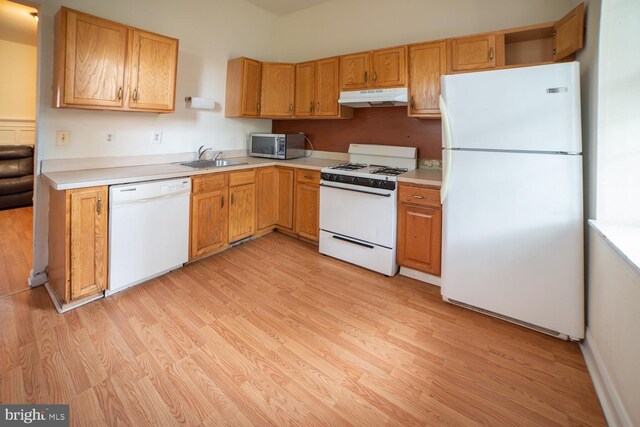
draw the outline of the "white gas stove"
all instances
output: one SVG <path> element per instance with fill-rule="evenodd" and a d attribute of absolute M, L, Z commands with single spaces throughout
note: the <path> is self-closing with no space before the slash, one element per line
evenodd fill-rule
<path fill-rule="evenodd" d="M 325 168 L 321 170 L 320 195 L 320 252 L 393 277 L 397 273 L 396 254 L 397 188 L 396 180 L 398 175 L 416 168 L 417 156 L 417 149 L 413 147 L 402 147 L 356 144 L 351 144 L 349 149 L 350 157 L 349 162 Z"/>

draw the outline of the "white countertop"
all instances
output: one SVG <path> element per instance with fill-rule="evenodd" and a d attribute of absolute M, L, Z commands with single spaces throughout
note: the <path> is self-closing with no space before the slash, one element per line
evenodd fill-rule
<path fill-rule="evenodd" d="M 249 157 L 239 157 L 224 159 L 246 163 L 241 165 L 203 169 L 192 168 L 175 163 L 155 164 L 149 165 L 105 168 L 52 172 L 47 172 L 42 174 L 43 179 L 52 187 L 57 190 L 62 190 L 128 183 L 191 176 L 219 172 L 225 172 L 256 167 L 265 167 L 275 165 L 317 170 L 342 162 L 338 160 L 309 157 L 289 160 L 278 160 Z"/>
<path fill-rule="evenodd" d="M 440 187 L 442 183 L 442 171 L 438 169 L 416 169 L 416 170 L 408 172 L 398 176 L 398 181 L 403 182 L 422 185 L 427 185 Z"/>

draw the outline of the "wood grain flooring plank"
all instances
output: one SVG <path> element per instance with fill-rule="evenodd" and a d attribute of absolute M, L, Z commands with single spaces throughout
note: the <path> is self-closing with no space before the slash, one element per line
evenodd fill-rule
<path fill-rule="evenodd" d="M 198 261 L 153 280 L 59 316 L 42 287 L 0 299 L 0 400 L 36 403 L 71 403 L 73 425 L 332 425 L 382 426 L 429 425 L 606 425 L 578 346 L 443 302 L 438 288 L 401 276 L 389 278 L 316 253 L 318 247 L 277 233 L 273 233 Z"/>

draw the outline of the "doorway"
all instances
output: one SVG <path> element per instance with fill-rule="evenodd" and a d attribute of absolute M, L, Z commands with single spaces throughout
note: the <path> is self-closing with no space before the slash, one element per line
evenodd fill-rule
<path fill-rule="evenodd" d="M 38 20 L 37 9 L 7 0 L 0 0 L 0 61 L 3 65 L 0 69 L 0 148 L 0 298 L 28 289 L 30 272 L 33 264 L 33 216 L 35 125 L 36 107 L 37 39 Z"/>

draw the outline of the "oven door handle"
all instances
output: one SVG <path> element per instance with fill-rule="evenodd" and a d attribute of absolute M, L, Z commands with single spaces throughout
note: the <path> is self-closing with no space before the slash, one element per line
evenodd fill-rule
<path fill-rule="evenodd" d="M 391 197 L 391 194 L 382 194 L 368 191 L 353 189 L 333 186 L 321 183 L 319 185 L 322 187 L 324 187 L 342 190 L 357 192 L 367 194 L 379 196 L 384 197 Z"/>
<path fill-rule="evenodd" d="M 373 247 L 375 246 L 359 242 L 336 235 L 332 235 L 332 238 L 342 241 L 354 244 L 360 246 L 365 247 L 371 249 L 375 248 Z"/>

